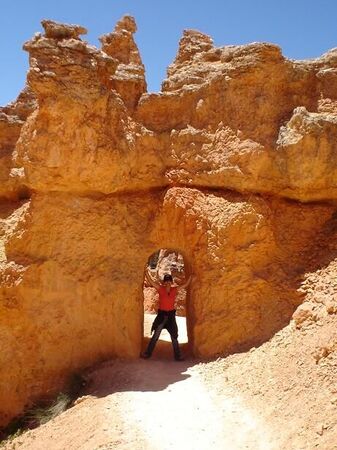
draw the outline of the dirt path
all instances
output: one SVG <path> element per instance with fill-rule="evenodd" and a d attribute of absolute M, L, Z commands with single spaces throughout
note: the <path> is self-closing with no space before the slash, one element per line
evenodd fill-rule
<path fill-rule="evenodd" d="M 209 448 L 213 450 L 234 450 L 249 449 L 254 450 L 273 449 L 270 439 L 271 434 L 266 425 L 253 411 L 249 410 L 242 400 L 229 389 L 222 389 L 220 396 L 208 386 L 201 375 L 205 365 L 194 364 L 190 361 L 178 363 L 170 360 L 155 360 L 115 361 L 106 364 L 90 374 L 91 382 L 87 397 L 77 405 L 47 424 L 25 434 L 8 445 L 6 449 L 53 450 L 96 450 L 100 449 L 155 450 L 177 449 L 192 450 L 204 450 Z"/>
<path fill-rule="evenodd" d="M 146 391 L 124 393 L 122 401 L 117 405 L 123 425 L 123 433 L 127 432 L 128 438 L 132 437 L 132 441 L 124 447 L 132 449 L 138 448 L 162 450 L 177 449 L 194 450 L 211 448 L 215 450 L 232 449 L 264 449 L 271 448 L 268 444 L 266 437 L 268 433 L 262 423 L 257 420 L 253 412 L 248 410 L 238 397 L 234 397 L 229 393 L 219 398 L 207 388 L 198 375 L 198 371 L 194 368 L 181 372 L 188 377 L 174 382 L 161 391 L 152 392 Z M 152 362 L 147 367 L 148 375 L 160 380 L 164 379 L 168 364 Z M 142 446 L 137 448 L 137 442 L 142 442 Z M 110 408 L 113 415 L 114 408 Z"/>

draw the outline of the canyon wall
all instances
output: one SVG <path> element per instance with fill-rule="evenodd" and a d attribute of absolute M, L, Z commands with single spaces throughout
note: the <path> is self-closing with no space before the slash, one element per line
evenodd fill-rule
<path fill-rule="evenodd" d="M 5 424 L 39 396 L 59 389 L 71 373 L 104 359 L 118 357 L 137 358 L 141 350 L 143 330 L 143 291 L 144 269 L 149 256 L 161 247 L 179 250 L 192 277 L 186 300 L 186 316 L 192 355 L 206 358 L 248 349 L 267 340 L 290 321 L 296 308 L 303 302 L 302 277 L 313 266 L 310 254 L 314 239 L 335 216 L 337 191 L 337 49 L 311 61 L 288 61 L 276 45 L 263 43 L 215 48 L 210 37 L 193 30 L 185 31 L 160 93 L 147 93 L 144 68 L 133 36 L 137 29 L 133 17 L 126 16 L 117 23 L 115 30 L 101 38 L 101 50 L 82 41 L 85 28 L 43 20 L 44 34 L 38 33 L 23 46 L 31 58 L 26 90 L 11 104 L 0 109 L 1 244 L 0 261 L 0 425 Z"/>

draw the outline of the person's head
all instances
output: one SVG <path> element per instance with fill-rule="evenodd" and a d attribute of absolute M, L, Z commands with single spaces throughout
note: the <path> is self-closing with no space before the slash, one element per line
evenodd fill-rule
<path fill-rule="evenodd" d="M 169 274 L 165 274 L 163 280 L 164 285 L 171 285 L 173 283 L 173 279 L 171 275 Z"/>

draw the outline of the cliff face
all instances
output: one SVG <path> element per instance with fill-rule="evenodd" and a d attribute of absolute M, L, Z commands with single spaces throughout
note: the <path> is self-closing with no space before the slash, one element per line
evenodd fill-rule
<path fill-rule="evenodd" d="M 25 88 L 21 93 L 16 100 L 5 107 L 0 107 L 0 193 L 1 197 L 10 198 L 15 198 L 20 188 L 18 187 L 23 172 L 22 168 L 13 168 L 13 154 L 15 146 L 21 131 L 22 126 L 29 115 L 36 107 L 36 102 L 33 93 L 29 88 Z"/>
<path fill-rule="evenodd" d="M 102 50 L 89 45 L 79 37 L 87 31 L 82 27 L 43 21 L 45 35 L 38 34 L 23 46 L 30 56 L 28 88 L 14 104 L 0 110 L 0 172 L 1 182 L 0 341 L 0 424 L 4 424 L 34 398 L 61 386 L 68 374 L 102 359 L 113 357 L 137 357 L 141 349 L 143 321 L 143 270 L 149 256 L 161 247 L 179 250 L 193 275 L 185 306 L 192 353 L 197 356 L 212 356 L 246 349 L 264 342 L 290 321 L 294 311 L 304 300 L 300 279 L 309 266 L 312 241 L 335 215 L 337 151 L 337 49 L 311 61 L 290 61 L 283 57 L 278 46 L 263 43 L 215 48 L 210 37 L 195 31 L 185 31 L 174 63 L 170 66 L 160 94 L 147 94 L 144 69 L 132 34 L 136 31 L 135 21 L 128 16 L 119 21 L 114 32 L 101 37 Z"/>

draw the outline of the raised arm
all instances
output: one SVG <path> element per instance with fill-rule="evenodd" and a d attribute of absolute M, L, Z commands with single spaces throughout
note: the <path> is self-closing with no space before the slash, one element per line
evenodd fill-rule
<path fill-rule="evenodd" d="M 191 280 L 191 274 L 188 279 L 182 284 L 179 285 L 178 288 L 179 289 L 185 288 L 190 284 Z"/>
<path fill-rule="evenodd" d="M 147 267 L 145 270 L 145 277 L 149 284 L 153 287 L 157 289 L 159 289 L 160 285 L 153 280 L 149 273 Z"/>

